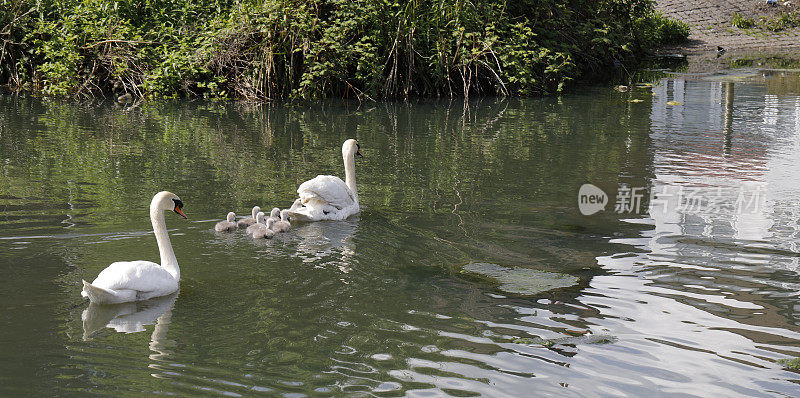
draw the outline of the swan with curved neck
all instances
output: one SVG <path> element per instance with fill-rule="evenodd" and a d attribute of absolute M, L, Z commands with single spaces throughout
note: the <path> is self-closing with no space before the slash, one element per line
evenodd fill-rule
<path fill-rule="evenodd" d="M 178 291 L 180 276 L 180 270 L 167 231 L 164 219 L 164 211 L 169 210 L 187 219 L 187 217 L 182 210 L 183 204 L 178 196 L 170 192 L 162 191 L 154 196 L 150 205 L 150 217 L 159 250 L 161 265 L 148 261 L 126 261 L 113 263 L 103 270 L 91 284 L 83 280 L 82 297 L 88 297 L 90 301 L 102 304 L 110 304 L 143 300 L 166 295 Z"/>
<path fill-rule="evenodd" d="M 347 139 L 342 146 L 342 153 L 345 171 L 345 182 L 338 177 L 327 175 L 320 175 L 301 184 L 297 191 L 303 207 L 290 210 L 289 214 L 293 220 L 308 221 L 333 220 L 342 220 L 360 211 L 355 174 L 355 156 L 363 157 L 360 152 L 360 147 L 356 139 Z"/>

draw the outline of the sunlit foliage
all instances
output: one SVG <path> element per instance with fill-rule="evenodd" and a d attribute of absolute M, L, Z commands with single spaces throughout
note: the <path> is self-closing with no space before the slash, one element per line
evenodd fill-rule
<path fill-rule="evenodd" d="M 91 96 L 130 93 L 134 96 L 264 99 L 342 97 L 374 98 L 407 98 L 413 96 L 526 95 L 560 92 L 575 80 L 600 73 L 621 62 L 634 62 L 646 49 L 687 37 L 689 28 L 656 14 L 650 0 L 526 0 L 520 1 L 486 0 L 401 1 L 379 0 L 263 0 L 237 1 L 210 0 L 190 1 L 158 0 L 49 0 L 37 1 L 1 0 L 0 26 L 3 40 L 0 55 L 0 83 L 37 90 L 50 95 Z"/>

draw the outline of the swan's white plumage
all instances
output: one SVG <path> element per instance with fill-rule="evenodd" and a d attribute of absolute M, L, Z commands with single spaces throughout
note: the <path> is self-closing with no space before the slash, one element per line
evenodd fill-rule
<path fill-rule="evenodd" d="M 297 191 L 304 205 L 326 205 L 338 210 L 351 206 L 356 202 L 353 194 L 342 179 L 336 176 L 324 175 L 318 175 L 318 176 L 301 184 Z"/>
<path fill-rule="evenodd" d="M 91 286 L 111 292 L 110 296 L 104 298 L 104 294 L 94 294 L 91 288 L 82 290 L 82 297 L 89 297 L 91 301 L 111 304 L 124 302 L 145 300 L 166 295 L 176 291 L 179 286 L 178 280 L 167 270 L 154 262 L 146 261 L 125 261 L 113 263 L 103 270 L 91 284 Z"/>
<path fill-rule="evenodd" d="M 111 304 L 143 300 L 166 295 L 178 290 L 180 277 L 180 270 L 171 245 L 164 221 L 164 210 L 172 210 L 185 218 L 185 214 L 181 211 L 183 205 L 178 196 L 166 191 L 162 191 L 155 195 L 150 206 L 150 215 L 151 221 L 158 245 L 161 259 L 161 265 L 148 261 L 129 261 L 113 263 L 103 270 L 91 284 L 83 280 L 84 287 L 81 294 L 94 302 L 101 304 Z"/>
<path fill-rule="evenodd" d="M 290 216 L 294 219 L 302 221 L 337 220 L 342 220 L 360 211 L 355 180 L 355 164 L 354 155 L 360 154 L 356 140 L 350 138 L 342 145 L 342 152 L 345 170 L 346 182 L 337 176 L 320 175 L 301 184 L 297 191 L 301 202 L 303 206 L 295 209 L 290 209 Z"/>

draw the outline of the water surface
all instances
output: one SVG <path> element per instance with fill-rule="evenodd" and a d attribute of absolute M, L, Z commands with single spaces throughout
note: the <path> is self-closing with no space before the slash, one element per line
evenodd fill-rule
<path fill-rule="evenodd" d="M 96 102 L 76 104 L 24 96 L 0 95 L 0 287 L 3 294 L 0 395 L 101 395 L 132 396 L 155 392 L 182 395 L 456 395 L 524 396 L 532 392 L 561 396 L 740 395 L 798 396 L 800 377 L 776 361 L 800 356 L 800 247 L 800 96 L 796 76 L 754 73 L 723 77 L 675 76 L 623 93 L 600 87 L 557 98 L 373 104 L 331 102 L 307 107 L 186 102 L 151 103 L 129 108 Z M 358 138 L 364 158 L 355 163 L 363 212 L 345 221 L 304 224 L 270 241 L 254 241 L 241 233 L 217 234 L 212 228 L 229 210 L 245 216 L 253 205 L 289 207 L 298 184 L 318 174 L 343 175 L 340 148 L 346 138 Z M 153 194 L 166 189 L 181 195 L 189 221 L 167 214 L 167 223 L 182 271 L 180 293 L 147 302 L 114 306 L 91 306 L 80 298 L 81 279 L 91 280 L 112 261 L 137 259 L 159 261 L 146 209 Z M 529 296 L 504 292 L 489 280 L 460 272 L 470 262 L 567 274 L 578 284 Z M 577 192 L 587 182 L 609 194 L 605 211 L 586 217 L 579 212 Z"/>

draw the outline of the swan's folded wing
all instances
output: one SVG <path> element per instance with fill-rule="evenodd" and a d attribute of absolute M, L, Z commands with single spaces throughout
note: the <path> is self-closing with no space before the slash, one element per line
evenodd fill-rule
<path fill-rule="evenodd" d="M 92 285 L 106 289 L 119 290 L 133 290 L 139 292 L 148 292 L 150 297 L 155 297 L 171 293 L 177 289 L 178 282 L 166 269 L 155 263 L 147 261 L 128 261 L 126 262 L 117 262 L 113 263 L 103 270 L 92 283 Z"/>
<path fill-rule="evenodd" d="M 307 181 L 300 185 L 297 191 L 304 203 L 319 201 L 323 204 L 327 204 L 336 208 L 341 209 L 350 205 L 355 201 L 353 194 L 344 182 L 338 177 L 327 175 L 320 175 L 312 179 Z"/>

